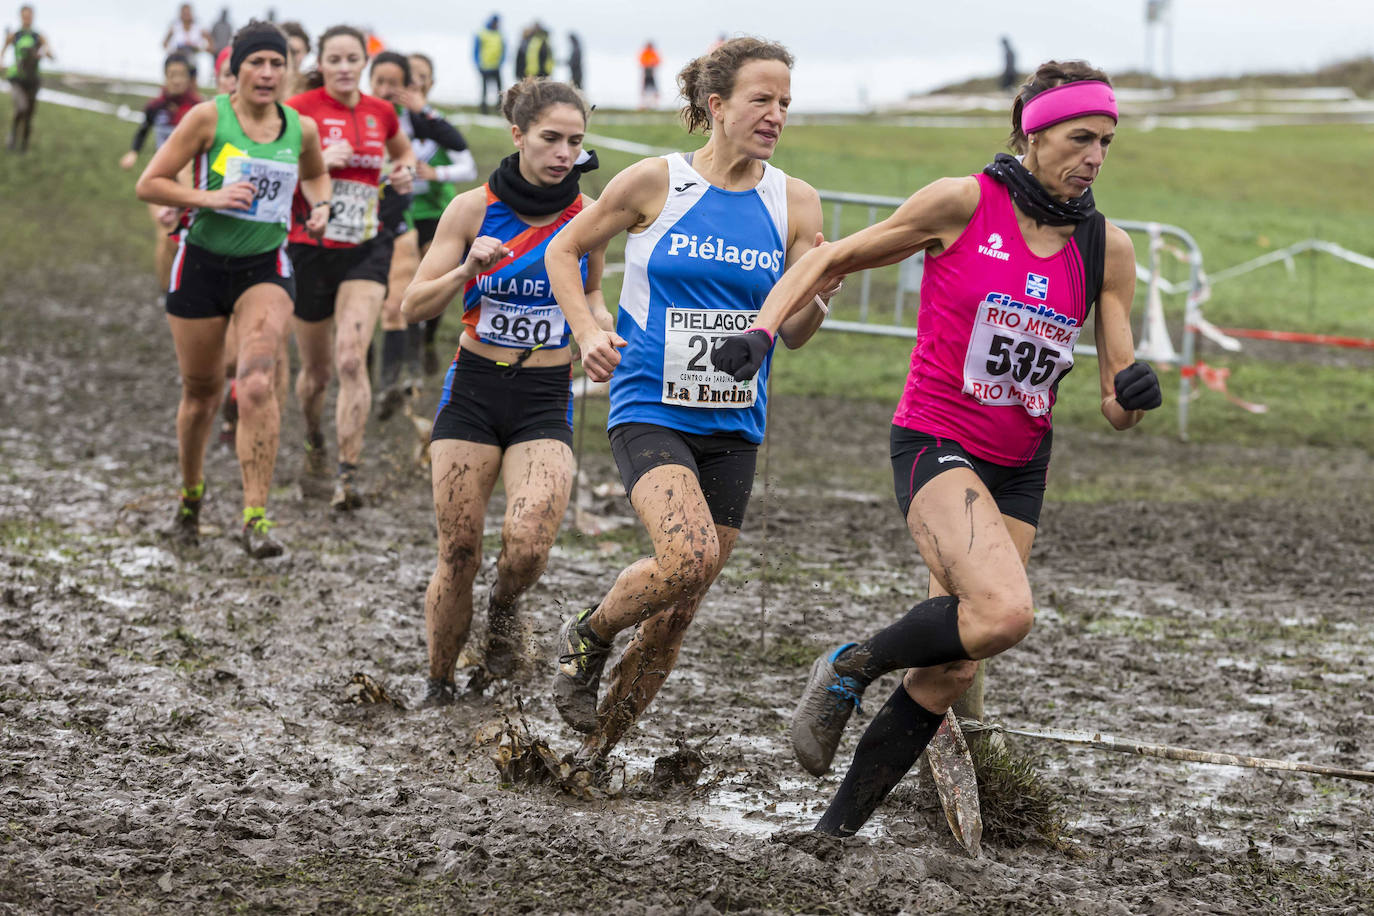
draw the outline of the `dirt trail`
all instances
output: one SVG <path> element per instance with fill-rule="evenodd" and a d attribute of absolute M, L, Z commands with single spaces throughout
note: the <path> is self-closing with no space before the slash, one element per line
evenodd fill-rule
<path fill-rule="evenodd" d="M 582 801 L 545 787 L 503 786 L 479 739 L 503 716 L 520 716 L 559 753 L 575 746 L 546 696 L 552 638 L 566 608 L 595 599 L 644 544 L 631 528 L 597 541 L 564 531 L 544 579 L 524 601 L 535 660 L 524 680 L 442 710 L 415 710 L 423 679 L 422 597 L 435 549 L 427 477 L 411 467 L 404 428 L 370 429 L 364 469 L 374 500 L 345 519 L 293 484 L 302 457 L 293 413 L 272 499 L 289 555 L 254 564 L 224 535 L 178 555 L 154 535 L 172 506 L 176 372 L 161 315 L 115 280 L 97 308 L 35 292 L 0 348 L 0 912 L 553 912 L 1360 913 L 1374 897 L 1374 786 L 1196 766 L 1019 741 L 1067 803 L 1062 847 L 985 843 L 985 859 L 967 860 L 911 779 L 860 837 L 838 843 L 807 833 L 839 777 L 810 780 L 790 758 L 785 725 L 811 659 L 822 647 L 893 617 L 923 593 L 925 577 L 884 487 L 887 407 L 777 398 L 770 458 L 778 486 L 756 506 L 734 558 L 695 621 L 680 666 L 623 750 L 630 783 L 621 799 Z M 1039 619 L 1029 639 L 994 665 L 989 713 L 1011 725 L 1107 731 L 1144 740 L 1347 766 L 1374 766 L 1371 596 L 1374 592 L 1374 462 L 1367 453 L 1179 445 L 1161 437 L 1060 432 L 1055 475 L 1157 480 L 1160 502 L 1051 502 L 1032 564 Z M 1202 465 L 1292 475 L 1288 496 L 1228 500 L 1198 497 L 1188 470 Z M 697 789 L 650 787 L 653 762 L 681 742 L 701 747 L 708 764 Z M 212 451 L 207 521 L 232 531 L 239 484 L 230 454 Z M 355 702 L 354 674 L 364 673 L 403 705 Z M 603 448 L 585 462 L 592 484 L 616 480 Z M 484 594 L 496 553 L 491 540 L 477 592 Z M 608 496 L 601 511 L 627 513 L 623 499 Z"/>

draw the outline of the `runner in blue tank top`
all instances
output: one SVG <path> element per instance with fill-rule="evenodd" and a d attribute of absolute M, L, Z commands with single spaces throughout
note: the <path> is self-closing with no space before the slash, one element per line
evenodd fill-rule
<path fill-rule="evenodd" d="M 553 686 L 557 708 L 571 726 L 589 734 L 578 757 L 598 766 L 652 699 L 676 661 L 687 626 L 728 557 L 740 530 L 753 480 L 757 445 L 764 436 L 766 372 L 743 384 L 710 367 L 713 342 L 746 330 L 785 267 L 822 241 L 820 201 L 814 189 L 768 165 L 787 118 L 792 57 L 781 45 L 740 37 L 691 62 L 679 76 L 688 130 L 700 128 L 711 135 L 702 150 L 642 161 L 613 178 L 601 197 L 552 242 L 546 260 L 555 295 L 575 335 L 588 377 L 611 382 L 610 440 L 628 494 L 654 543 L 655 553 L 625 570 L 599 605 L 574 614 L 564 625 L 559 641 L 560 667 Z M 616 333 L 600 327 L 580 290 L 575 259 L 626 230 L 626 269 Z M 819 297 L 784 323 L 777 333 L 790 348 L 802 345 L 819 326 L 827 306 Z M 599 679 L 616 634 L 633 626 L 637 633 L 616 666 L 598 710 Z"/>
<path fill-rule="evenodd" d="M 569 499 L 573 475 L 569 331 L 544 270 L 544 254 L 551 240 L 591 201 L 579 192 L 579 176 L 596 167 L 595 156 L 581 150 L 587 111 L 580 94 L 561 82 L 527 80 L 508 89 L 502 103 L 518 152 L 504 160 L 484 185 L 457 196 L 445 209 L 432 244 L 402 302 L 403 317 L 412 323 L 437 317 L 456 296 L 462 294 L 466 328 L 444 384 L 431 442 L 433 487 L 439 536 L 439 558 L 425 598 L 430 670 L 426 704 L 444 704 L 454 698 L 453 670 L 467 638 L 473 613 L 472 586 L 479 568 L 486 506 L 499 472 L 503 477 L 508 502 L 496 578 L 488 593 L 488 630 L 483 669 L 473 681 L 512 676 L 523 653 L 516 601 L 540 577 Z M 605 244 L 586 252 L 573 264 L 578 286 L 601 328 L 613 326 L 600 290 Z"/>

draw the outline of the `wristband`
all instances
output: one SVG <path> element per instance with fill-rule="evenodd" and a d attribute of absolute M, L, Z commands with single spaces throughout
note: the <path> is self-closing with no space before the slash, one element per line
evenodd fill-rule
<path fill-rule="evenodd" d="M 754 331 L 761 331 L 766 335 L 770 342 L 770 346 L 774 341 L 774 334 L 764 327 L 756 325 L 747 330 L 745 333 L 750 333 Z"/>
<path fill-rule="evenodd" d="M 332 201 L 328 199 L 318 201 L 311 205 L 310 209 L 312 210 L 318 208 L 322 206 L 332 206 Z"/>
<path fill-rule="evenodd" d="M 813 298 L 813 302 L 822 312 L 823 316 L 827 316 L 830 312 L 830 308 L 827 302 L 818 295 Z"/>

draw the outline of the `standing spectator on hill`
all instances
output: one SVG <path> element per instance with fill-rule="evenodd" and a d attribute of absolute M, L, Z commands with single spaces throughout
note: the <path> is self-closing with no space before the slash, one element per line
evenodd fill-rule
<path fill-rule="evenodd" d="M 547 30 L 539 21 L 535 22 L 525 30 L 515 56 L 516 81 L 526 78 L 548 78 L 553 72 L 553 57 Z"/>
<path fill-rule="evenodd" d="M 12 44 L 14 48 L 14 59 L 6 73 L 12 92 L 13 118 L 8 143 L 8 149 L 27 151 L 40 83 L 39 62 L 40 57 L 53 57 L 44 37 L 33 30 L 34 8 L 25 3 L 20 9 L 20 29 L 15 32 L 6 29 L 5 43 L 0 49 L 0 61 Z"/>
<path fill-rule="evenodd" d="M 481 81 L 481 110 L 485 115 L 489 110 L 487 96 L 488 86 L 494 86 L 495 92 L 494 101 L 499 107 L 502 90 L 500 70 L 505 58 L 505 41 L 499 30 L 500 18 L 498 14 L 493 14 L 475 36 L 473 56 Z"/>
<path fill-rule="evenodd" d="M 1003 91 L 1010 91 L 1016 88 L 1018 81 L 1015 53 L 1008 36 L 1002 36 L 1001 40 L 1004 56 L 1004 67 L 998 84 Z"/>
<path fill-rule="evenodd" d="M 186 56 L 194 63 L 194 56 L 209 49 L 211 42 L 210 34 L 197 23 L 191 6 L 188 2 L 179 6 L 178 18 L 170 26 L 163 40 L 163 49 L 168 53 L 180 53 Z"/>
<path fill-rule="evenodd" d="M 227 7 L 221 9 L 220 17 L 210 29 L 211 49 L 213 54 L 218 55 L 220 51 L 232 44 L 234 30 L 229 18 L 229 11 Z"/>
<path fill-rule="evenodd" d="M 581 41 L 577 33 L 569 32 L 570 50 L 568 62 L 571 84 L 581 91 L 583 84 L 583 58 Z"/>
<path fill-rule="evenodd" d="M 656 108 L 660 102 L 656 83 L 655 70 L 661 62 L 661 58 L 656 50 L 652 40 L 648 40 L 641 51 L 639 57 L 639 62 L 643 71 L 641 100 L 640 109 Z"/>

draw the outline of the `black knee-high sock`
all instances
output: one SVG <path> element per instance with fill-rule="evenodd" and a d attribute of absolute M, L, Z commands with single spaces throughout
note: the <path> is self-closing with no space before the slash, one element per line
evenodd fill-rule
<path fill-rule="evenodd" d="M 876 715 L 858 743 L 851 765 L 828 809 L 815 828 L 819 832 L 837 836 L 850 836 L 857 832 L 910 769 L 935 733 L 944 717 L 928 711 L 910 697 L 903 684 L 899 684 L 895 691 Z"/>
<path fill-rule="evenodd" d="M 442 315 L 423 321 L 424 333 L 424 340 L 426 344 L 433 344 L 437 336 L 442 316 Z"/>
<path fill-rule="evenodd" d="M 914 667 L 926 667 L 969 658 L 959 638 L 958 621 L 958 599 L 952 596 L 942 596 L 928 599 L 914 606 L 901 618 L 869 639 L 843 652 L 833 663 L 837 674 L 854 678 L 864 686 L 887 672 Z"/>
<path fill-rule="evenodd" d="M 387 330 L 383 332 L 382 349 L 382 359 L 380 379 L 382 388 L 390 387 L 398 380 L 405 353 L 405 342 L 406 332 L 402 330 Z"/>
<path fill-rule="evenodd" d="M 418 377 L 421 373 L 421 359 L 424 331 L 420 324 L 407 325 L 404 333 L 404 363 L 407 373 L 413 377 Z"/>

